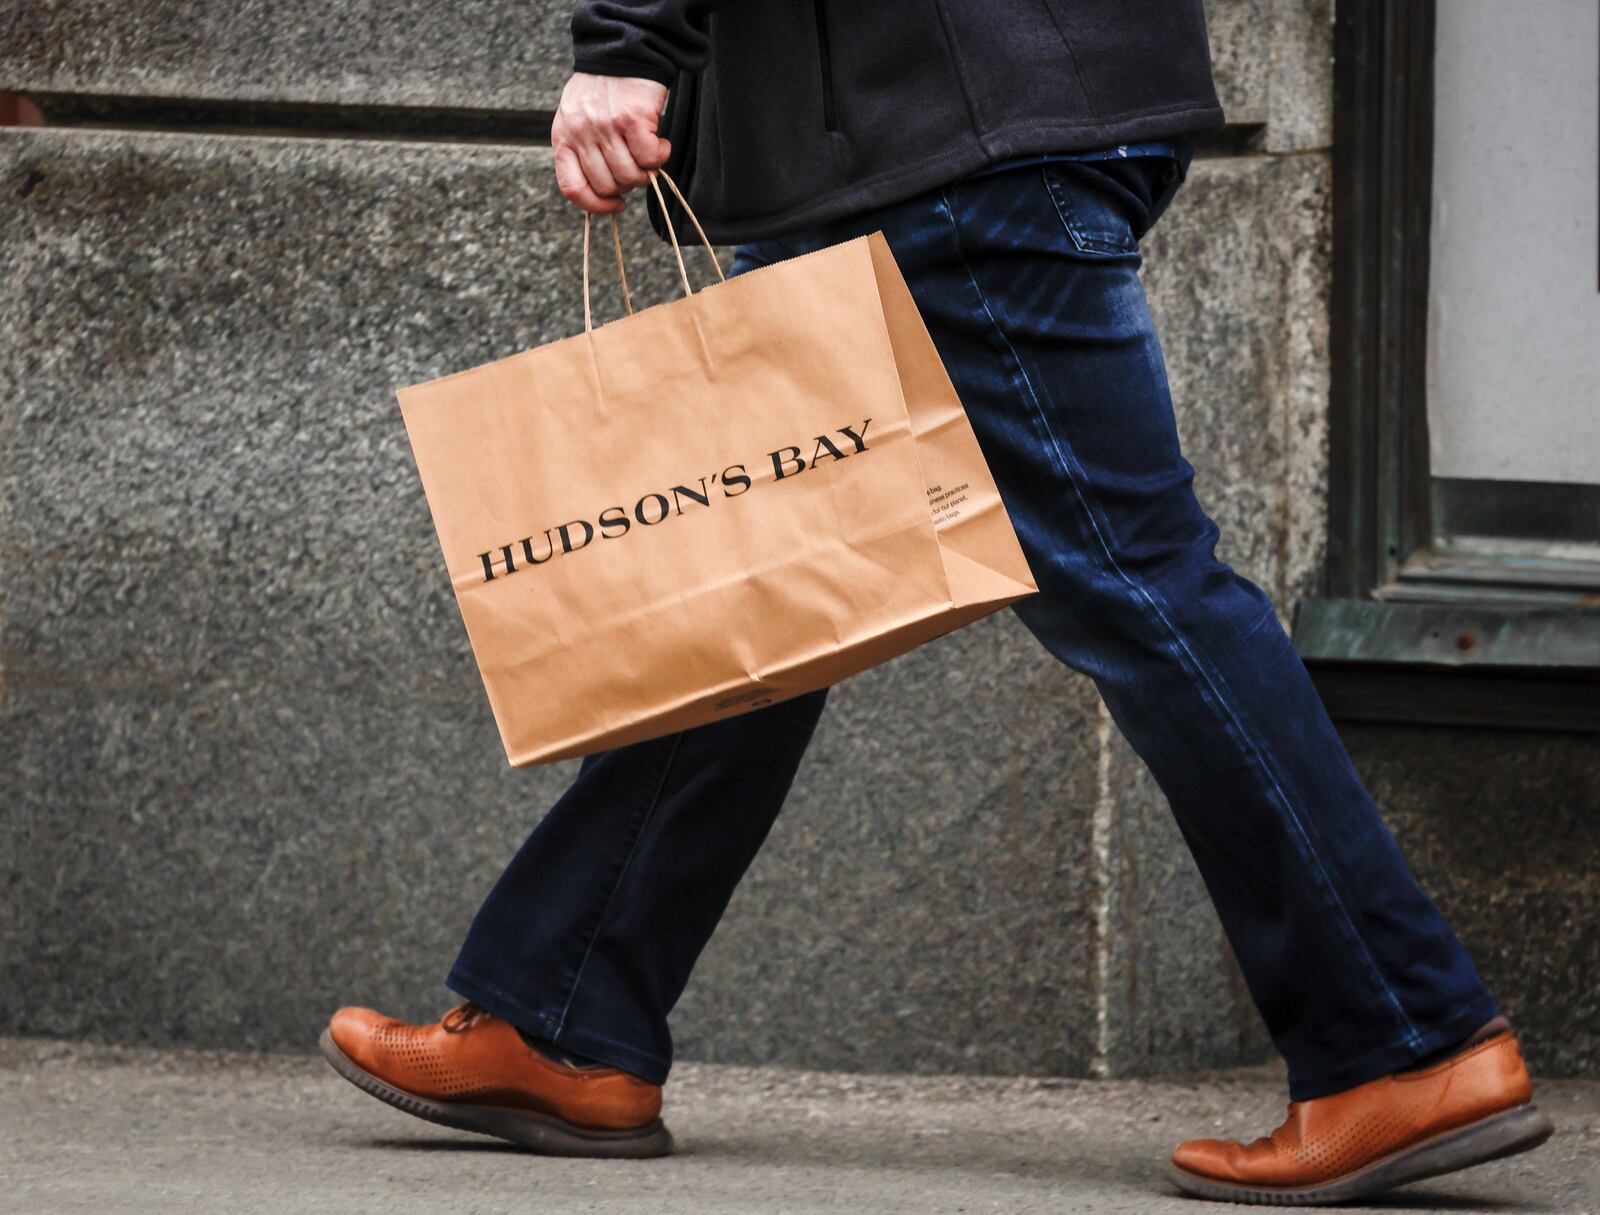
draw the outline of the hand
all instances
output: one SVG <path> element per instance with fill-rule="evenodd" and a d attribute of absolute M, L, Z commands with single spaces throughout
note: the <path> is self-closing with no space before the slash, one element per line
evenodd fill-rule
<path fill-rule="evenodd" d="M 613 214 L 625 206 L 622 196 L 627 190 L 646 184 L 649 172 L 667 162 L 671 144 L 656 133 L 668 88 L 649 79 L 576 73 L 566 83 L 553 124 L 551 135 L 557 181 L 562 194 L 579 208 L 597 215 Z"/>

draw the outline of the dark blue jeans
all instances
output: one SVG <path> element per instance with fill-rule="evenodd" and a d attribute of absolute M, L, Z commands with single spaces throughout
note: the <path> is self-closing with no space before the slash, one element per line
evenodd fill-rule
<path fill-rule="evenodd" d="M 1497 1011 L 1464 950 L 1407 870 L 1264 593 L 1213 556 L 1218 530 L 1192 494 L 1192 469 L 1180 452 L 1162 356 L 1138 275 L 1138 241 L 1176 189 L 1185 165 L 1170 158 L 1036 164 L 979 176 L 822 229 L 740 249 L 739 271 L 877 230 L 884 231 L 970 417 L 1042 592 L 1015 609 L 1050 654 L 1092 677 L 1118 726 L 1156 776 L 1192 851 L 1260 1011 L 1289 1068 L 1292 1096 L 1304 1100 L 1387 1074 L 1466 1037 Z M 667 1015 L 784 800 L 826 700 L 821 691 L 699 729 L 588 757 L 575 783 L 541 822 L 486 899 L 447 982 L 451 988 L 531 1033 L 660 1083 L 672 1060 Z"/>

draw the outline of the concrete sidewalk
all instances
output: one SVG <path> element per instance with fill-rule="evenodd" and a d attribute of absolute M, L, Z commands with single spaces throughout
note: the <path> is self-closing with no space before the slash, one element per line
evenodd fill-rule
<path fill-rule="evenodd" d="M 701 1213 L 810 1212 L 1203 1212 L 1229 1210 L 1182 1200 L 1161 1180 L 1160 1165 L 1175 1140 L 1197 1134 L 1269 1130 L 1281 1114 L 1280 1080 L 1267 1070 L 1151 1082 L 869 1077 L 702 1065 L 680 1065 L 669 1089 L 667 1116 L 681 1152 L 665 1161 L 607 1163 L 544 1159 L 413 1120 L 360 1094 L 316 1058 L 116 1049 L 36 1040 L 0 1039 L 0 1211 L 44 1215 L 62 1212 L 394 1213 L 555 1212 Z M 1535 1153 L 1401 1191 L 1383 1207 L 1416 1212 L 1600 1212 L 1600 1082 L 1543 1084 L 1539 1100 L 1558 1122 L 1556 1139 Z"/>

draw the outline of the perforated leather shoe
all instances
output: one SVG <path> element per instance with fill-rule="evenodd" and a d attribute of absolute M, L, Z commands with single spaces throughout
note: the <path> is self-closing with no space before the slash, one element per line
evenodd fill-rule
<path fill-rule="evenodd" d="M 1211 1139 L 1186 1141 L 1175 1150 L 1168 1175 L 1181 1190 L 1203 1198 L 1251 1204 L 1306 1205 L 1349 1202 L 1410 1182 L 1532 1149 L 1547 1140 L 1554 1130 L 1550 1119 L 1532 1104 L 1532 1087 L 1516 1041 L 1509 1032 L 1498 1032 L 1433 1066 L 1381 1078 L 1340 1093 L 1289 1105 L 1288 1119 L 1269 1136 L 1249 1143 Z"/>
<path fill-rule="evenodd" d="M 529 1047 L 515 1027 L 469 1002 L 452 1009 L 439 1022 L 417 1027 L 360 1007 L 339 1009 L 321 1038 L 321 1051 L 336 1071 L 363 1091 L 407 1113 L 449 1127 L 495 1136 L 546 1155 L 647 1158 L 669 1154 L 673 1139 L 660 1118 L 661 1088 L 613 1067 L 572 1066 Z"/>

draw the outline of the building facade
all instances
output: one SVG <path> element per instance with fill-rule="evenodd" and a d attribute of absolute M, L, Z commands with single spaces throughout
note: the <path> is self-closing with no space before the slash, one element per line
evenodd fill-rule
<path fill-rule="evenodd" d="M 442 567 L 391 390 L 579 330 L 578 218 L 557 195 L 543 138 L 570 59 L 562 2 L 127 3 L 110 23 L 87 0 L 0 0 L 0 83 L 46 124 L 0 130 L 0 261 L 0 766 L 0 1032 L 290 1049 L 308 1048 L 331 1008 L 355 1001 L 425 1020 L 446 1005 L 440 981 L 480 897 L 573 769 L 507 770 Z M 847 1069 L 1117 1075 L 1253 1062 L 1270 1054 L 1225 942 L 1161 795 L 1115 730 L 1087 679 L 1055 665 L 1008 614 L 953 635 L 839 688 L 773 837 L 739 892 L 673 1023 L 683 1057 Z M 1461 684 L 1386 695 L 1418 655 L 1354 653 L 1338 603 L 1381 600 L 1387 574 L 1351 576 L 1347 552 L 1367 535 L 1357 375 L 1364 323 L 1335 234 L 1367 248 L 1357 219 L 1390 195 L 1349 181 L 1362 139 L 1402 138 L 1351 97 L 1380 78 L 1348 57 L 1396 53 L 1390 6 L 1212 0 L 1213 54 L 1229 127 L 1207 139 L 1181 196 L 1146 242 L 1146 273 L 1200 496 L 1223 528 L 1222 555 L 1263 586 L 1305 640 L 1358 763 L 1423 883 L 1452 918 L 1546 1072 L 1600 1068 L 1600 742 L 1582 717 L 1582 662 L 1563 650 L 1573 711 L 1540 716 L 1538 678 L 1468 694 L 1521 712 L 1451 711 Z M 625 221 L 635 299 L 668 299 L 676 273 L 635 211 Z M 1347 56 L 1336 110 L 1335 37 Z"/>

